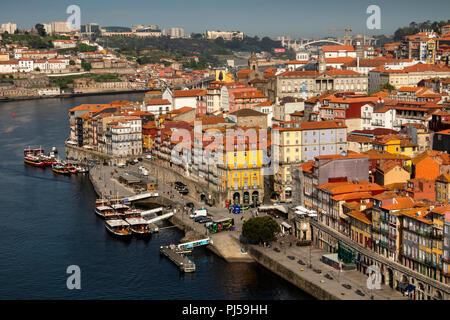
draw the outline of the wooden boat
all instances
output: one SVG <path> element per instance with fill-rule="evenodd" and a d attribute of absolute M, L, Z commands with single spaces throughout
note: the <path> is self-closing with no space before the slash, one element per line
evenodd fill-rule
<path fill-rule="evenodd" d="M 45 165 L 45 163 L 38 157 L 34 155 L 30 154 L 29 154 L 24 157 L 24 162 L 27 164 L 31 165 L 35 167 L 44 167 Z"/>
<path fill-rule="evenodd" d="M 130 209 L 130 207 L 122 202 L 122 201 L 118 202 L 115 202 L 117 203 L 111 202 L 111 208 L 115 211 L 120 215 L 124 213 Z"/>
<path fill-rule="evenodd" d="M 126 238 L 131 237 L 132 233 L 130 224 L 128 224 L 125 220 L 119 219 L 112 219 L 110 220 L 106 220 L 105 222 L 105 226 L 106 228 L 112 235 L 117 236 L 122 238 Z"/>
<path fill-rule="evenodd" d="M 122 219 L 131 218 L 137 218 L 141 217 L 141 212 L 143 211 L 133 208 L 131 208 L 122 213 L 120 213 L 120 215 Z"/>
<path fill-rule="evenodd" d="M 152 232 L 147 221 L 141 217 L 136 217 L 134 218 L 126 218 L 125 220 L 130 226 L 131 232 L 137 236 L 150 236 Z"/>

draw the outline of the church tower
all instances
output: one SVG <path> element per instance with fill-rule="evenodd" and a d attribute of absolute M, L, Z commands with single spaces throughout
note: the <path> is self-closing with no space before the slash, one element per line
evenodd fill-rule
<path fill-rule="evenodd" d="M 321 74 L 326 72 L 326 63 L 325 56 L 323 51 L 322 50 L 319 54 L 318 65 L 318 72 Z"/>
<path fill-rule="evenodd" d="M 255 53 L 253 52 L 251 56 L 248 61 L 249 68 L 253 71 L 258 71 L 258 59 Z"/>

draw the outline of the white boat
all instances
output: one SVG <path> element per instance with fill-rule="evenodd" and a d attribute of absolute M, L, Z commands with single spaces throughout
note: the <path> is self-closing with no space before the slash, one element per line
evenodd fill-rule
<path fill-rule="evenodd" d="M 125 221 L 126 220 L 118 219 L 112 219 L 110 220 L 106 220 L 105 223 L 105 227 L 112 235 L 124 238 L 130 237 L 132 234 L 131 228 L 130 224 Z"/>

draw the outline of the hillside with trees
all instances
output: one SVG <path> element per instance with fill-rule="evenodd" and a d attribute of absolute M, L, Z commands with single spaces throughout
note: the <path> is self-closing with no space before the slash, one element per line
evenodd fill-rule
<path fill-rule="evenodd" d="M 412 22 L 407 26 L 401 27 L 396 30 L 394 34 L 394 41 L 398 41 L 402 40 L 405 36 L 407 36 L 415 34 L 423 30 L 430 30 L 436 32 L 440 32 L 442 26 L 450 24 L 450 20 L 444 21 L 445 20 L 430 22 L 432 21 L 428 20 L 420 23 Z"/>
<path fill-rule="evenodd" d="M 234 51 L 257 52 L 265 51 L 272 52 L 274 48 L 282 47 L 280 41 L 275 41 L 267 37 L 261 39 L 257 37 L 244 37 L 244 40 L 236 39 L 226 41 L 220 37 L 214 40 L 204 38 L 201 34 L 193 34 L 190 39 L 179 38 L 177 39 L 172 39 L 166 36 L 150 38 L 124 37 L 111 37 L 98 39 L 98 42 L 102 45 L 118 49 L 120 53 L 131 58 L 135 58 L 138 63 L 143 64 L 160 62 L 160 58 L 170 58 L 177 57 L 181 59 L 184 57 L 198 56 L 202 67 L 208 64 L 215 66 L 220 64 L 221 57 L 231 56 Z"/>

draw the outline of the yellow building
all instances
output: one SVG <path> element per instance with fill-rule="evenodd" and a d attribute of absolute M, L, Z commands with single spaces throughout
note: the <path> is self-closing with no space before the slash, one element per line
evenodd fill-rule
<path fill-rule="evenodd" d="M 392 154 L 398 154 L 406 156 L 411 158 L 415 156 L 418 151 L 418 146 L 402 137 L 395 135 L 389 135 L 387 136 L 382 136 L 376 139 L 372 143 L 373 149 L 379 151 L 383 151 L 388 152 Z M 411 165 L 411 160 L 407 160 L 406 164 L 409 168 Z"/>
<path fill-rule="evenodd" d="M 343 208 L 343 212 L 348 218 L 348 223 L 350 227 L 350 233 L 349 235 L 352 240 L 367 248 L 372 248 L 372 242 L 371 225 L 372 223 L 370 215 L 368 213 L 372 206 L 371 204 L 367 205 L 368 204 L 351 202 L 349 203 L 344 203 L 342 207 Z"/>
<path fill-rule="evenodd" d="M 450 175 L 448 174 L 443 174 L 439 176 L 438 176 L 435 181 L 435 186 L 436 202 L 440 203 L 447 204 L 449 203 L 450 195 Z"/>
<path fill-rule="evenodd" d="M 0 53 L 0 61 L 9 61 L 9 54 L 5 53 Z"/>
<path fill-rule="evenodd" d="M 230 73 L 225 70 L 215 70 L 215 80 L 218 81 L 228 83 L 234 82 L 234 79 L 233 74 Z"/>
<path fill-rule="evenodd" d="M 394 184 L 406 184 L 410 177 L 410 173 L 406 170 L 400 165 L 396 162 L 392 160 L 389 160 L 376 168 L 374 175 L 375 183 L 376 183 L 382 186 L 386 186 Z"/>
<path fill-rule="evenodd" d="M 221 146 L 218 153 L 222 156 L 218 160 L 219 176 L 222 176 L 222 183 L 223 190 L 228 192 L 228 200 L 236 204 L 240 204 L 261 203 L 264 195 L 264 179 L 262 171 L 263 159 L 263 145 L 248 143 L 240 146 L 237 144 L 228 147 L 226 143 Z"/>
<path fill-rule="evenodd" d="M 156 137 L 157 133 L 157 129 L 155 124 L 151 122 L 148 122 L 142 126 L 142 149 L 148 151 L 152 149 L 154 144 L 154 138 Z"/>

